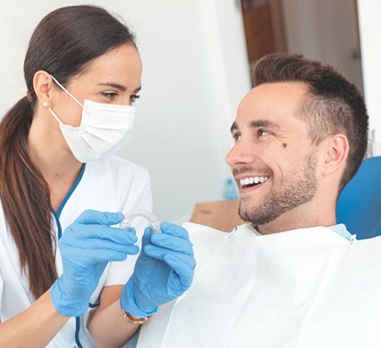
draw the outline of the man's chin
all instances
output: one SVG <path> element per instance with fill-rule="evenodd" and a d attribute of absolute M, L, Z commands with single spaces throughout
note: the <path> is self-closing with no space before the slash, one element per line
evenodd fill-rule
<path fill-rule="evenodd" d="M 276 214 L 275 211 L 270 211 L 272 212 L 267 211 L 266 214 L 263 210 L 259 209 L 256 209 L 256 208 L 252 206 L 250 207 L 246 207 L 240 202 L 239 208 L 238 212 L 240 217 L 242 220 L 251 224 L 254 226 L 263 225 L 267 224 L 273 221 L 279 217 L 279 214 Z"/>
<path fill-rule="evenodd" d="M 240 202 L 238 213 L 241 219 L 246 222 L 252 223 L 253 217 L 254 219 L 253 209 L 243 207 L 242 204 L 242 202 Z"/>

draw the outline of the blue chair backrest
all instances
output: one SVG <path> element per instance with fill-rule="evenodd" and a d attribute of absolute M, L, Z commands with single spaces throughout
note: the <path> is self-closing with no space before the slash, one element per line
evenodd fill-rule
<path fill-rule="evenodd" d="M 381 235 L 381 156 L 378 156 L 365 159 L 354 177 L 343 190 L 339 197 L 337 207 L 337 222 L 345 224 L 349 232 L 357 235 L 357 239 L 363 239 Z"/>

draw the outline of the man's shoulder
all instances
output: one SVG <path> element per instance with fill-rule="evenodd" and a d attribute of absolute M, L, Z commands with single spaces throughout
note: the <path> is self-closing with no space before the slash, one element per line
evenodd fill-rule
<path fill-rule="evenodd" d="M 248 225 L 242 225 L 238 226 L 231 232 L 224 232 L 208 226 L 190 222 L 186 222 L 181 225 L 188 231 L 190 240 L 192 242 L 195 255 L 198 265 L 202 264 L 205 261 L 211 256 L 224 248 L 227 244 L 231 247 L 241 245 L 242 249 L 248 242 L 257 236 L 254 229 Z"/>
<path fill-rule="evenodd" d="M 238 234 L 242 236 L 246 234 L 259 235 L 259 233 L 252 227 L 248 224 L 243 224 L 238 226 L 234 228 L 232 232 L 227 232 L 216 229 L 212 227 L 196 223 L 190 222 L 186 222 L 182 225 L 189 233 L 191 238 L 194 238 L 198 240 L 219 241 L 225 240 L 234 234 Z"/>

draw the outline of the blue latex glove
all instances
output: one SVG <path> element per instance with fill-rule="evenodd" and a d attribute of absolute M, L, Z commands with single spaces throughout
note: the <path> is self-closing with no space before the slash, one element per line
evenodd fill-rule
<path fill-rule="evenodd" d="M 125 229 L 121 229 L 109 226 L 120 223 L 123 218 L 123 214 L 119 213 L 111 213 L 88 210 L 80 215 L 71 225 L 67 227 L 58 244 L 62 256 L 63 264 L 63 273 L 53 284 L 50 290 L 51 299 L 57 311 L 66 316 L 80 316 L 87 310 L 90 297 L 96 288 L 100 278 L 108 262 L 113 261 L 122 261 L 126 259 L 127 255 L 137 254 L 139 249 L 135 244 L 137 240 L 136 234 L 133 228 Z"/>
<path fill-rule="evenodd" d="M 122 290 L 120 302 L 122 308 L 133 316 L 144 318 L 157 312 L 159 306 L 178 297 L 189 288 L 192 282 L 196 263 L 193 254 L 193 248 L 188 236 L 188 232 L 183 228 L 173 224 L 167 223 L 161 223 L 161 233 L 153 233 L 152 228 L 146 228 L 142 240 L 142 249 L 136 263 L 134 273 Z"/>

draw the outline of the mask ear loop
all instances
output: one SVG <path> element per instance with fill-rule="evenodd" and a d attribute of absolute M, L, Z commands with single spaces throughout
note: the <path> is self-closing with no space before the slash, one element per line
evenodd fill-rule
<path fill-rule="evenodd" d="M 83 108 L 84 106 L 79 102 L 77 98 L 74 97 L 63 85 L 52 75 L 50 75 L 51 77 L 57 85 L 69 95 L 75 102 Z"/>
<path fill-rule="evenodd" d="M 132 227 L 132 220 L 137 217 L 142 217 L 146 219 L 150 224 L 155 234 L 156 233 L 161 233 L 160 228 L 160 222 L 158 218 L 153 214 L 147 211 L 139 210 L 131 213 L 127 213 L 122 221 L 119 225 L 119 228 L 125 229 L 129 227 Z"/>

